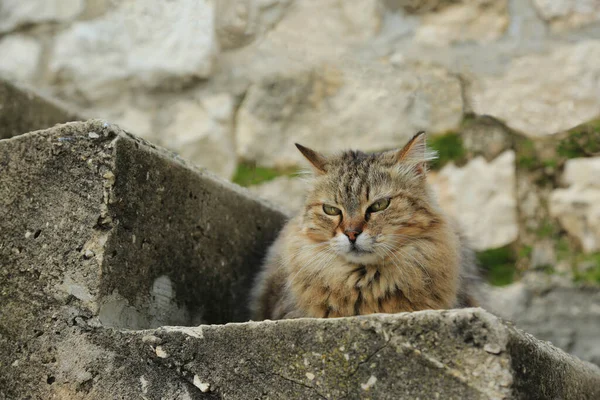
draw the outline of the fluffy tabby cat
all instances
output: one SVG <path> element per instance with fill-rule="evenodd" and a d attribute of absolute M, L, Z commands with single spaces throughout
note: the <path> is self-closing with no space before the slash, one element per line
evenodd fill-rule
<path fill-rule="evenodd" d="M 314 180 L 302 212 L 288 222 L 269 251 L 252 293 L 251 310 L 253 320 L 307 317 L 340 317 L 383 312 L 391 313 L 429 309 L 442 309 L 476 305 L 475 294 L 478 278 L 473 255 L 454 225 L 438 206 L 426 181 L 426 162 L 435 158 L 435 153 L 427 149 L 423 132 L 419 132 L 400 150 L 371 154 L 349 151 L 337 156 L 328 157 L 300 145 L 296 145 L 314 168 Z"/>

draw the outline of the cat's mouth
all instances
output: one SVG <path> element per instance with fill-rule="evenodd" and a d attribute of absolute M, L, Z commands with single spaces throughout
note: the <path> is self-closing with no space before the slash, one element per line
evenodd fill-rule
<path fill-rule="evenodd" d="M 358 248 L 356 245 L 352 245 L 352 246 L 349 252 L 350 253 L 358 255 L 371 254 L 374 252 L 372 251 L 366 250 Z"/>
<path fill-rule="evenodd" d="M 377 254 L 373 251 L 365 250 L 366 249 L 361 249 L 353 245 L 343 256 L 349 261 L 355 263 L 365 264 L 369 264 L 375 262 L 378 258 Z"/>

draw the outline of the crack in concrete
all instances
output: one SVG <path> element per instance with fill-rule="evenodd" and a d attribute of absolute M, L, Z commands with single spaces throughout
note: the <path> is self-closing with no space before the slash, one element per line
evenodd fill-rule
<path fill-rule="evenodd" d="M 255 366 L 256 370 L 261 374 L 269 375 L 271 376 L 275 376 L 279 378 L 292 383 L 303 387 L 312 391 L 318 396 L 323 399 L 327 399 L 327 397 L 321 393 L 314 387 L 295 380 L 286 376 L 273 371 L 273 372 L 266 371 L 259 366 L 255 361 L 250 362 Z"/>
<path fill-rule="evenodd" d="M 415 356 L 421 360 L 425 361 L 426 366 L 435 368 L 441 370 L 446 375 L 452 379 L 456 380 L 462 384 L 473 389 L 482 395 L 489 396 L 493 398 L 504 398 L 508 393 L 502 393 L 491 389 L 487 390 L 478 386 L 472 384 L 464 373 L 457 369 L 449 367 L 449 366 L 430 355 L 408 342 L 404 342 L 399 345 L 404 349 L 408 350 L 408 354 Z"/>
<path fill-rule="evenodd" d="M 327 397 L 322 394 L 314 387 L 295 380 L 280 374 L 276 373 L 272 373 L 273 376 L 276 376 L 284 380 L 306 388 L 311 390 L 312 391 L 321 398 L 323 399 L 327 399 Z"/>

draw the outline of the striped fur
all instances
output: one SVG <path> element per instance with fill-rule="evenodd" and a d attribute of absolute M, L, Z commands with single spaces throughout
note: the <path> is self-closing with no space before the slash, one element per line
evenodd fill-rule
<path fill-rule="evenodd" d="M 314 178 L 303 210 L 286 225 L 271 248 L 253 289 L 251 305 L 252 318 L 256 320 L 307 317 L 339 317 L 383 312 L 390 313 L 477 305 L 474 294 L 479 279 L 472 254 L 454 225 L 439 208 L 426 182 L 426 162 L 435 155 L 426 148 L 424 134 L 418 133 L 402 150 L 371 154 L 349 151 L 337 156 L 327 157 L 299 145 L 299 149 L 314 167 Z M 390 204 L 384 210 L 373 211 L 372 204 L 382 199 Z M 327 215 L 323 204 L 340 209 L 340 215 Z"/>

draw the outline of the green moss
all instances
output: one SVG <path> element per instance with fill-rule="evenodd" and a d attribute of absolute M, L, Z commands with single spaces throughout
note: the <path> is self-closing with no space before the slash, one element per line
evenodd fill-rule
<path fill-rule="evenodd" d="M 568 131 L 567 137 L 560 141 L 557 146 L 557 153 L 561 156 L 567 158 L 589 157 L 600 154 L 600 118 L 578 126 Z"/>
<path fill-rule="evenodd" d="M 531 256 L 533 250 L 531 246 L 524 245 L 526 246 L 522 246 L 519 250 L 518 255 L 519 258 L 527 258 Z"/>
<path fill-rule="evenodd" d="M 573 269 L 574 280 L 577 282 L 580 282 L 596 284 L 600 284 L 600 253 L 595 253 L 587 255 L 578 255 L 576 265 Z"/>
<path fill-rule="evenodd" d="M 555 248 L 558 261 L 559 260 L 566 260 L 572 258 L 573 254 L 570 244 L 567 238 L 563 236 L 559 238 L 557 242 Z"/>
<path fill-rule="evenodd" d="M 549 221 L 545 220 L 547 221 L 543 221 L 539 227 L 535 232 L 537 237 L 541 239 L 553 237 L 558 230 L 558 229 L 553 222 Z"/>
<path fill-rule="evenodd" d="M 454 132 L 450 132 L 440 136 L 435 136 L 429 139 L 429 146 L 438 152 L 438 159 L 431 162 L 431 169 L 439 169 L 451 161 L 453 161 L 458 164 L 464 163 L 466 160 L 466 150 L 464 147 L 462 139 L 458 133 Z"/>
<path fill-rule="evenodd" d="M 477 253 L 477 257 L 481 266 L 486 272 L 489 282 L 493 285 L 498 286 L 502 286 L 510 284 L 515 280 L 516 272 L 516 259 L 515 252 L 508 246 L 500 248 L 492 249 Z"/>
<path fill-rule="evenodd" d="M 533 141 L 529 139 L 523 137 L 519 137 L 516 142 L 515 146 L 516 150 L 516 162 L 518 167 L 526 169 L 535 169 L 539 163 Z"/>
<path fill-rule="evenodd" d="M 254 185 L 272 180 L 280 176 L 292 176 L 297 174 L 297 168 L 277 169 L 258 166 L 256 164 L 248 162 L 243 162 L 239 164 L 232 180 L 235 183 L 241 186 L 249 186 Z"/>

